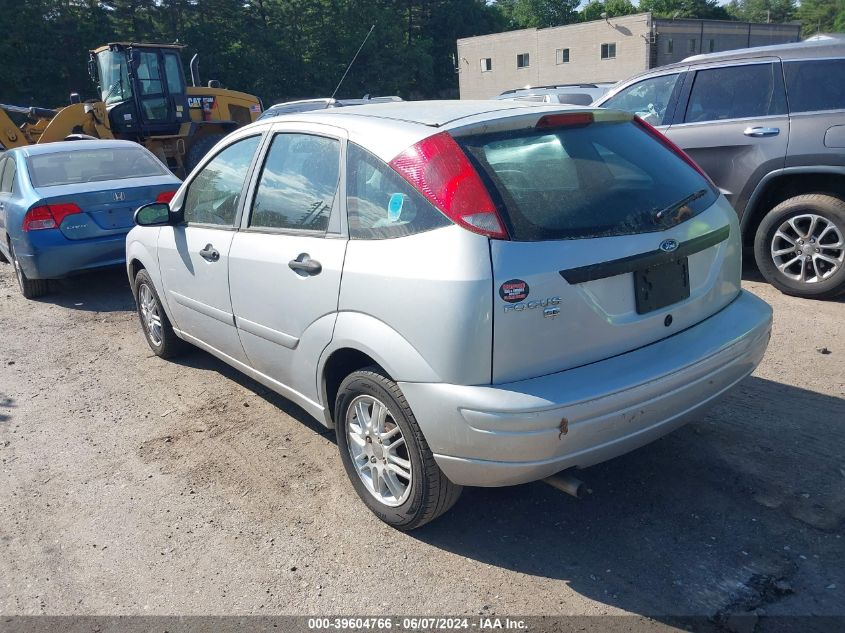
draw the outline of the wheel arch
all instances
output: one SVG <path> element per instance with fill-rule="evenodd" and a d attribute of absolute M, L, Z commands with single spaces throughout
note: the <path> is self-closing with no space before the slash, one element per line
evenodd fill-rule
<path fill-rule="evenodd" d="M 769 173 L 756 186 L 743 212 L 740 223 L 744 246 L 753 246 L 754 236 L 764 216 L 776 206 L 787 199 L 804 194 L 819 194 L 830 195 L 845 200 L 845 166 L 815 166 L 811 167 L 796 167 L 780 169 Z"/>
<path fill-rule="evenodd" d="M 399 333 L 382 321 L 361 313 L 343 312 L 338 315 L 331 343 L 324 350 L 318 366 L 318 387 L 325 413 L 326 423 L 330 428 L 334 426 L 334 403 L 340 383 L 349 373 L 370 365 L 378 365 L 393 381 L 428 382 L 441 382 L 438 376 L 417 350 Z"/>

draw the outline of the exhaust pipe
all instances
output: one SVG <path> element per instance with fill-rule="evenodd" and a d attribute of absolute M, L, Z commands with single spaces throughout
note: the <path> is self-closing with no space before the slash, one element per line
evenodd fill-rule
<path fill-rule="evenodd" d="M 192 85 L 194 87 L 201 86 L 200 82 L 198 60 L 198 54 L 194 54 L 190 62 L 190 69 Z"/>
<path fill-rule="evenodd" d="M 563 472 L 551 476 L 547 478 L 543 479 L 544 482 L 559 490 L 579 499 L 584 497 L 589 491 L 585 483 L 569 473 Z"/>

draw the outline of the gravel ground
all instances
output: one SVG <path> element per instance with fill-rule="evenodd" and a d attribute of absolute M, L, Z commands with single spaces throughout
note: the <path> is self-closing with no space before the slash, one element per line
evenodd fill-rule
<path fill-rule="evenodd" d="M 406 535 L 377 521 L 356 498 L 339 461 L 333 436 L 293 405 L 203 352 L 194 351 L 172 363 L 153 357 L 141 335 L 128 285 L 121 270 L 74 278 L 40 301 L 28 302 L 19 295 L 10 266 L 1 265 L 0 280 L 0 615 L 27 614 L 641 614 L 670 622 L 669 615 L 703 615 L 727 623 L 727 613 L 845 615 L 845 302 L 810 302 L 782 296 L 749 271 L 744 286 L 775 306 L 774 338 L 762 366 L 704 418 L 636 452 L 581 472 L 593 493 L 580 502 L 540 482 L 506 489 L 467 489 L 456 507 L 439 521 Z"/>

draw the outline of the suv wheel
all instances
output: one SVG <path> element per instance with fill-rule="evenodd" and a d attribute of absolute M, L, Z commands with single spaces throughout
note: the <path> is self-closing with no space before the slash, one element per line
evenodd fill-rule
<path fill-rule="evenodd" d="M 12 261 L 11 262 L 14 267 L 19 287 L 23 296 L 27 299 L 33 299 L 49 293 L 49 282 L 45 279 L 28 279 L 16 257 L 13 247 L 9 243 L 9 248 Z"/>
<path fill-rule="evenodd" d="M 335 408 L 337 442 L 344 467 L 359 497 L 383 521 L 401 530 L 411 530 L 436 518 L 452 507 L 463 489 L 449 481 L 438 467 L 409 406 L 398 386 L 384 374 L 380 368 L 373 366 L 350 374 L 340 385 Z"/>
<path fill-rule="evenodd" d="M 158 356 L 164 358 L 169 358 L 181 352 L 186 346 L 185 342 L 177 337 L 163 308 L 157 293 L 147 272 L 142 269 L 136 274 L 134 288 L 138 314 L 145 337 L 152 351 Z"/>
<path fill-rule="evenodd" d="M 785 294 L 818 299 L 830 298 L 845 292 L 845 201 L 832 196 L 819 194 L 809 194 L 793 197 L 783 202 L 770 211 L 763 219 L 756 233 L 754 247 L 756 262 L 765 279 Z"/>

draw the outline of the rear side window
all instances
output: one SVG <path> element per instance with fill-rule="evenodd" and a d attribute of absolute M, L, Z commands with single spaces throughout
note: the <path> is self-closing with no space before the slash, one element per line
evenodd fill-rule
<path fill-rule="evenodd" d="M 511 238 L 517 241 L 534 241 L 614 236 L 662 230 L 667 227 L 656 221 L 655 212 L 698 191 L 705 190 L 704 194 L 674 215 L 678 223 L 699 213 L 714 203 L 718 196 L 702 176 L 657 140 L 632 122 L 601 122 L 585 126 L 511 132 L 460 138 L 465 150 L 475 159 L 498 193 Z"/>
<path fill-rule="evenodd" d="M 785 62 L 784 67 L 790 111 L 794 113 L 805 112 L 845 109 L 845 59 L 831 59 L 794 62 Z"/>
<path fill-rule="evenodd" d="M 782 82 L 779 78 L 780 67 L 770 63 L 766 63 L 701 70 L 697 72 L 684 119 L 685 122 L 697 122 L 768 116 L 786 113 L 785 95 L 783 91 Z"/>
<path fill-rule="evenodd" d="M 61 152 L 31 156 L 28 159 L 30 177 L 34 187 L 45 187 L 142 177 L 160 176 L 168 173 L 163 164 L 142 148 L 110 148 Z"/>
<path fill-rule="evenodd" d="M 16 164 L 13 158 L 8 158 L 4 160 L 0 158 L 0 193 L 11 193 L 13 189 L 15 175 L 16 173 Z"/>
<path fill-rule="evenodd" d="M 338 186 L 339 176 L 339 140 L 311 135 L 284 133 L 275 136 L 265 162 L 253 204 L 250 226 L 260 228 L 303 230 L 326 232 Z"/>
<path fill-rule="evenodd" d="M 433 206 L 402 177 L 382 161 L 351 141 L 348 145 L 347 190 L 347 207 L 349 234 L 351 239 L 386 239 L 410 235 L 449 225 L 450 221 Z"/>

